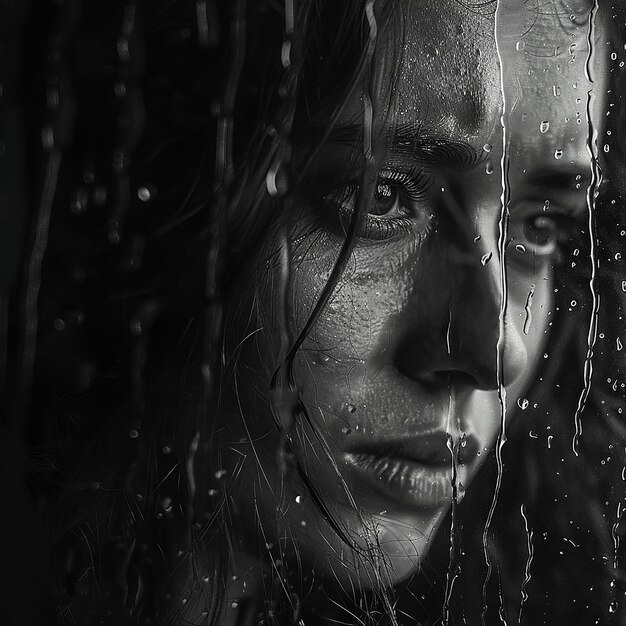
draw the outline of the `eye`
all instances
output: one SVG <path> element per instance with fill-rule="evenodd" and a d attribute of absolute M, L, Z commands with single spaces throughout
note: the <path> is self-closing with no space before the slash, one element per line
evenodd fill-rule
<path fill-rule="evenodd" d="M 522 259 L 559 257 L 562 248 L 571 237 L 578 222 L 575 213 L 559 213 L 555 212 L 550 215 L 544 213 L 521 216 L 510 221 L 508 231 L 509 239 L 514 258 Z"/>
<path fill-rule="evenodd" d="M 415 173 L 384 172 L 379 175 L 375 191 L 361 225 L 358 236 L 365 239 L 384 240 L 403 234 L 413 234 L 421 240 L 432 228 L 433 215 L 428 206 L 427 193 L 430 183 L 426 175 L 422 171 Z M 325 205 L 334 210 L 338 209 L 337 216 L 339 218 L 340 234 L 345 235 L 356 206 L 358 186 L 353 183 L 340 187 L 335 187 L 324 196 Z"/>
<path fill-rule="evenodd" d="M 410 209 L 403 204 L 402 191 L 398 184 L 393 184 L 390 182 L 379 182 L 371 205 L 368 211 L 368 215 L 374 216 L 380 219 L 393 219 L 410 215 Z"/>
<path fill-rule="evenodd" d="M 541 215 L 530 217 L 524 221 L 524 235 L 526 244 L 535 254 L 543 256 L 554 254 L 560 242 L 559 235 L 562 240 L 565 235 L 559 231 L 559 226 L 554 218 Z"/>

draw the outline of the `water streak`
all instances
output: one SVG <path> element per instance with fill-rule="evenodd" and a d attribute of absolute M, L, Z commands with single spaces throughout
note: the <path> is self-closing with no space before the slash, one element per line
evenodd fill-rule
<path fill-rule="evenodd" d="M 503 469 L 502 451 L 506 441 L 506 414 L 507 402 L 504 375 L 505 326 L 508 296 L 508 288 L 506 268 L 506 253 L 510 196 L 509 173 L 510 158 L 509 151 L 509 135 L 505 118 L 509 113 L 504 74 L 504 60 L 501 45 L 500 26 L 503 19 L 502 12 L 502 2 L 499 0 L 496 7 L 494 33 L 500 69 L 500 85 L 503 102 L 503 108 L 500 120 L 502 132 L 501 183 L 501 210 L 499 222 L 498 245 L 500 265 L 500 281 L 501 299 L 498 324 L 498 340 L 496 348 L 496 370 L 498 397 L 500 408 L 500 427 L 495 447 L 497 470 L 497 477 L 492 501 L 485 524 L 482 538 L 483 550 L 487 571 L 483 585 L 481 623 L 485 624 L 487 609 L 487 589 L 492 571 L 492 565 L 488 550 L 488 533 L 498 501 L 502 481 Z M 502 609 L 502 597 L 499 604 Z M 502 610 L 499 613 L 502 620 Z"/>
<path fill-rule="evenodd" d="M 594 127 L 592 117 L 592 106 L 595 102 L 595 95 L 593 87 L 587 93 L 587 102 L 586 111 L 588 128 L 587 143 L 587 149 L 590 159 L 591 179 L 586 193 L 590 249 L 590 265 L 591 273 L 589 283 L 589 288 L 591 295 L 591 313 L 587 341 L 587 351 L 584 364 L 583 379 L 584 384 L 579 399 L 574 418 L 574 433 L 572 441 L 572 447 L 574 454 L 578 457 L 578 446 L 579 438 L 582 434 L 582 426 L 581 415 L 585 408 L 592 384 L 593 366 L 592 362 L 597 335 L 597 326 L 600 301 L 600 296 L 596 282 L 596 276 L 599 265 L 597 250 L 598 245 L 595 202 L 602 179 L 602 175 L 598 160 L 598 129 Z M 587 41 L 589 49 L 585 66 L 585 75 L 593 86 L 594 78 L 591 69 L 594 52 L 593 40 L 598 9 L 598 0 L 595 0 L 590 14 Z"/>
<path fill-rule="evenodd" d="M 535 292 L 535 286 L 536 285 L 532 284 L 526 300 L 525 307 L 525 319 L 523 329 L 524 334 L 527 335 L 529 334 L 532 317 L 531 309 L 533 297 Z"/>
<path fill-rule="evenodd" d="M 525 528 L 527 539 L 527 545 L 528 555 L 525 567 L 524 578 L 520 591 L 521 594 L 520 607 L 518 618 L 519 623 L 521 623 L 524 604 L 529 598 L 526 588 L 531 579 L 531 568 L 534 554 L 533 531 L 529 524 L 525 511 L 525 505 L 522 503 L 520 510 L 521 515 L 524 521 Z"/>

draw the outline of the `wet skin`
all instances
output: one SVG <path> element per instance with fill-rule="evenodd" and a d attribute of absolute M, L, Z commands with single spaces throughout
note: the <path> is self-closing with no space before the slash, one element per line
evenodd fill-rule
<path fill-rule="evenodd" d="M 319 511 L 290 461 L 281 473 L 281 442 L 268 403 L 269 380 L 281 361 L 280 235 L 289 240 L 291 270 L 288 278 L 286 324 L 293 339 L 303 328 L 334 267 L 356 200 L 362 150 L 363 100 L 360 88 L 349 95 L 337 128 L 313 159 L 295 196 L 295 210 L 272 228 L 265 244 L 252 257 L 240 296 L 232 302 L 231 357 L 236 363 L 236 394 L 226 397 L 221 439 L 234 452 L 231 463 L 244 457 L 233 498 L 244 521 L 240 549 L 257 555 L 259 542 L 282 546 L 287 553 L 299 554 L 305 574 L 311 571 L 364 585 L 393 584 L 414 573 L 455 493 L 459 499 L 502 429 L 503 413 L 510 420 L 529 387 L 545 351 L 552 306 L 553 278 L 561 242 L 585 215 L 590 166 L 587 145 L 586 97 L 591 85 L 585 76 L 587 26 L 584 15 L 576 22 L 558 16 L 551 4 L 528 33 L 528 15 L 503 3 L 498 22 L 501 63 L 494 41 L 493 16 L 480 17 L 451 0 L 438 3 L 408 2 L 379 33 L 375 58 L 374 137 L 380 166 L 377 188 L 346 268 L 331 299 L 296 356 L 293 375 L 310 420 L 285 421 L 301 463 L 348 543 L 342 540 Z M 502 221 L 503 139 L 510 157 L 508 211 Z M 308 152 L 309 146 L 296 147 L 296 161 Z M 503 85 L 506 133 L 502 137 Z M 322 114 L 310 126 L 325 127 Z"/>

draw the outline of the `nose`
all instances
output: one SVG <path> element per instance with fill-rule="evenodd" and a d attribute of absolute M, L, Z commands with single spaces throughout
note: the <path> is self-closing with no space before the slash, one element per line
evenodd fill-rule
<path fill-rule="evenodd" d="M 425 245 L 412 271 L 412 289 L 398 322 L 394 355 L 395 365 L 402 374 L 426 385 L 442 384 L 452 378 L 476 389 L 496 389 L 498 384 L 499 353 L 502 357 L 501 384 L 508 385 L 516 381 L 526 369 L 528 357 L 522 334 L 523 325 L 513 319 L 503 301 L 506 291 L 495 236 L 482 238 L 477 244 L 472 238 L 464 242 L 457 236 L 452 237 L 442 234 Z"/>

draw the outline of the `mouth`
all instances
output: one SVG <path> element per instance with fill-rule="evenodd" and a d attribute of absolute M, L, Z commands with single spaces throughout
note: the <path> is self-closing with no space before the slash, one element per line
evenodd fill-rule
<path fill-rule="evenodd" d="M 474 437 L 465 437 L 455 440 L 446 433 L 435 433 L 408 439 L 363 443 L 343 455 L 351 475 L 361 484 L 369 487 L 383 497 L 413 508 L 432 509 L 449 505 L 454 497 L 461 498 L 467 480 L 468 468 L 465 459 L 475 459 L 478 443 Z"/>

